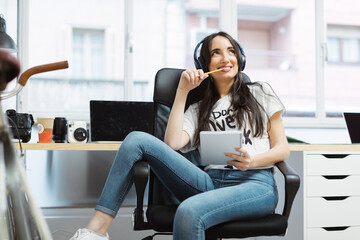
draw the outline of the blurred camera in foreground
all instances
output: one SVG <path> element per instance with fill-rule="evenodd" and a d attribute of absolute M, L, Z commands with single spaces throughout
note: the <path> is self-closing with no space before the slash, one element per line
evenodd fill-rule
<path fill-rule="evenodd" d="M 32 127 L 34 123 L 33 117 L 31 114 L 23 113 L 17 113 L 14 109 L 10 109 L 6 111 L 6 114 L 8 118 L 9 127 L 11 130 L 14 139 L 20 139 L 25 143 L 29 142 L 31 138 L 31 135 Z"/>

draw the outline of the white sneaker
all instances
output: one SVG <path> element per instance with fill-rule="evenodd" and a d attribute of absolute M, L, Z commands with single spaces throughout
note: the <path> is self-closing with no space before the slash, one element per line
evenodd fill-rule
<path fill-rule="evenodd" d="M 84 228 L 82 229 L 78 229 L 74 236 L 69 240 L 104 240 L 109 240 L 109 236 L 107 233 L 106 236 L 103 235 L 95 232 L 91 230 Z"/>

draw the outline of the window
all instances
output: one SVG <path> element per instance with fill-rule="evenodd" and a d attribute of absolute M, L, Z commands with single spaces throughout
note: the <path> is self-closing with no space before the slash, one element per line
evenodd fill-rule
<path fill-rule="evenodd" d="M 33 0 L 30 6 L 30 18 L 29 65 L 32 66 L 62 60 L 69 59 L 69 69 L 50 73 L 44 73 L 35 76 L 29 81 L 27 103 L 27 111 L 39 115 L 56 115 L 87 119 L 89 110 L 88 103 L 92 99 L 152 101 L 153 83 L 156 72 L 162 67 L 174 67 L 181 68 L 194 67 L 192 58 L 194 45 L 206 34 L 219 29 L 219 0 L 147 0 L 127 1 L 108 0 L 104 3 L 81 0 L 75 3 L 70 0 L 60 1 L 53 5 L 47 4 L 47 0 Z M 80 13 L 77 9 L 84 9 Z M 60 10 L 54 12 L 55 8 Z"/>
<path fill-rule="evenodd" d="M 325 116 L 330 120 L 334 120 L 342 118 L 342 113 L 347 111 L 360 112 L 360 95 L 357 93 L 360 88 L 360 82 L 358 78 L 360 72 L 359 68 L 360 62 L 360 28 L 355 17 L 360 15 L 360 2 L 347 0 L 339 7 L 334 6 L 334 0 L 330 1 L 324 1 L 325 12 L 326 32 L 328 56 L 328 62 L 324 64 L 324 106 Z"/>
<path fill-rule="evenodd" d="M 328 62 L 340 62 L 341 57 L 340 46 L 340 38 L 330 37 L 329 36 L 327 41 L 328 53 Z"/>
<path fill-rule="evenodd" d="M 356 0 L 347 0 L 339 7 L 336 1 L 308 0 L 301 1 L 291 0 L 271 2 L 263 0 L 259 1 L 237 0 L 230 3 L 226 0 L 106 0 L 101 2 L 80 0 L 75 2 L 70 0 L 58 1 L 50 4 L 45 0 L 33 0 L 29 5 L 29 20 L 28 63 L 25 68 L 37 65 L 69 59 L 70 69 L 36 75 L 28 82 L 28 94 L 23 94 L 24 111 L 42 115 L 47 114 L 88 118 L 88 101 L 92 99 L 152 101 L 153 82 L 156 71 L 164 67 L 188 68 L 193 66 L 193 51 L 196 43 L 209 33 L 220 30 L 224 22 L 233 22 L 231 14 L 222 14 L 237 9 L 237 27 L 235 31 L 239 42 L 245 50 L 247 61 L 245 71 L 253 81 L 265 81 L 270 83 L 286 107 L 285 124 L 303 125 L 305 121 L 310 125 L 327 123 L 344 126 L 340 118 L 343 111 L 359 111 L 360 95 L 353 92 L 360 87 L 357 78 L 360 72 L 358 65 L 360 61 L 360 29 L 357 22 L 360 7 Z M 326 50 L 328 62 L 325 62 Z"/>
<path fill-rule="evenodd" d="M 105 74 L 104 67 L 105 56 L 104 49 L 105 49 L 104 42 L 104 31 L 89 30 L 85 29 L 74 29 L 73 32 L 73 72 L 72 74 L 74 78 L 87 78 L 100 79 Z"/>
<path fill-rule="evenodd" d="M 315 15 L 314 6 L 314 1 L 303 1 L 296 3 L 293 1 L 284 1 L 281 3 L 274 4 L 267 1 L 260 1 L 256 3 L 250 4 L 246 1 L 238 1 L 238 40 L 244 49 L 246 56 L 246 66 L 244 72 L 247 73 L 252 81 L 262 81 L 269 82 L 285 105 L 287 117 L 315 117 L 316 110 L 315 71 L 315 42 L 310 40 L 315 38 L 315 30 L 314 23 Z"/>
<path fill-rule="evenodd" d="M 360 39 L 354 38 L 329 37 L 327 41 L 328 43 L 328 62 L 331 63 L 337 63 L 337 64 L 341 63 L 348 64 L 360 64 L 360 50 L 359 46 L 360 42 Z"/>
<path fill-rule="evenodd" d="M 343 60 L 344 62 L 353 63 L 359 63 L 359 56 L 360 52 L 359 45 L 359 39 L 344 39 L 343 42 Z"/>
<path fill-rule="evenodd" d="M 189 0 L 185 1 L 177 0 L 138 0 L 133 2 L 133 16 L 132 14 L 133 28 L 132 36 L 133 42 L 133 64 L 132 71 L 134 82 L 132 96 L 132 100 L 141 100 L 152 101 L 154 77 L 158 70 L 165 67 L 184 68 L 194 68 L 193 53 L 195 45 L 210 32 L 217 31 L 219 19 L 219 0 Z M 144 19 L 149 19 L 145 25 Z"/>
<path fill-rule="evenodd" d="M 23 98 L 27 105 L 26 111 L 31 112 L 36 116 L 64 116 L 70 119 L 89 119 L 89 100 L 125 100 L 124 90 L 124 0 L 89 1 L 84 0 L 74 1 L 69 0 L 59 1 L 50 4 L 45 0 L 35 0 L 30 2 L 29 15 L 29 67 L 65 60 L 69 61 L 69 69 L 34 75 L 28 82 L 28 93 Z"/>

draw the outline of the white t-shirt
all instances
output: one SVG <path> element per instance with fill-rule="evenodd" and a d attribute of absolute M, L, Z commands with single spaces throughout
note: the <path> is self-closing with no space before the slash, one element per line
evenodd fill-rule
<path fill-rule="evenodd" d="M 269 150 L 270 148 L 270 143 L 267 131 L 267 122 L 270 117 L 277 112 L 284 112 L 284 107 L 268 83 L 260 82 L 261 86 L 255 85 L 249 85 L 250 92 L 252 93 L 255 98 L 264 109 L 266 113 L 263 113 L 264 125 L 266 129 L 262 137 L 254 137 L 247 118 L 240 130 L 244 134 L 243 144 L 243 148 L 251 155 L 259 154 Z M 230 115 L 234 114 L 231 106 L 231 98 L 230 94 L 216 101 L 212 111 L 209 123 L 211 131 L 231 131 L 238 130 L 238 124 Z M 184 118 L 183 130 L 187 132 L 190 137 L 190 142 L 179 151 L 186 152 L 196 149 L 198 147 L 193 145 L 194 141 L 195 130 L 198 124 L 198 113 L 199 103 L 194 103 L 185 111 Z"/>

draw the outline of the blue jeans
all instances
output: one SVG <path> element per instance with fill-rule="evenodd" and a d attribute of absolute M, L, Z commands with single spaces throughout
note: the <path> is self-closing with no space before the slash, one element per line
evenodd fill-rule
<path fill-rule="evenodd" d="M 152 170 L 160 181 L 182 202 L 176 212 L 173 230 L 173 240 L 190 240 L 205 239 L 204 230 L 217 224 L 236 219 L 244 219 L 257 218 L 274 212 L 278 198 L 276 185 L 273 175 L 272 169 L 254 170 L 244 171 L 211 169 L 207 172 L 203 171 L 160 140 L 151 135 L 140 132 L 132 132 L 126 137 L 118 151 L 109 174 L 99 201 L 95 209 L 111 215 L 115 217 L 124 199 L 133 183 L 132 167 L 135 162 L 143 159 L 147 160 Z"/>

